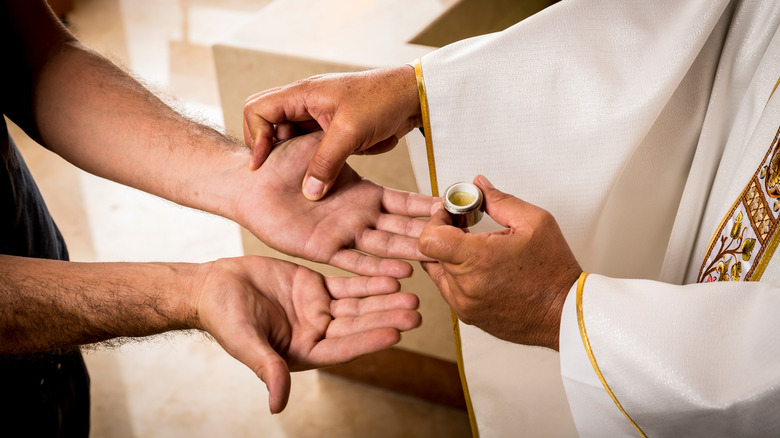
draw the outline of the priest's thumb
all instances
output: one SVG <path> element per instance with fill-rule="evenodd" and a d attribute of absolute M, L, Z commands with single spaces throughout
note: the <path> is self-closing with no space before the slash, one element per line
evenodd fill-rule
<path fill-rule="evenodd" d="M 474 180 L 474 184 L 478 186 L 482 192 L 484 197 L 485 208 L 488 215 L 499 224 L 505 227 L 514 228 L 522 222 L 528 213 L 528 208 L 532 205 L 509 194 L 503 192 L 495 188 L 489 180 L 484 175 L 478 175 Z"/>
<path fill-rule="evenodd" d="M 356 136 L 355 130 L 341 125 L 338 120 L 334 118 L 310 160 L 306 174 L 304 178 L 302 188 L 304 196 L 308 199 L 314 201 L 321 199 L 333 185 L 347 159 L 362 143 L 361 139 Z"/>

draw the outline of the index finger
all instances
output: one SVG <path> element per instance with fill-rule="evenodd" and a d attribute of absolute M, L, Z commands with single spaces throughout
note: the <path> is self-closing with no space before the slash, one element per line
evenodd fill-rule
<path fill-rule="evenodd" d="M 377 295 L 385 295 L 397 292 L 400 288 L 400 284 L 397 279 L 390 277 L 373 277 L 361 276 L 353 277 L 325 276 L 325 285 L 333 299 L 359 298 Z"/>
<path fill-rule="evenodd" d="M 298 88 L 294 85 L 284 87 L 277 87 L 251 96 L 247 99 L 243 109 L 245 128 L 244 137 L 248 147 L 252 148 L 252 154 L 250 165 L 254 170 L 262 164 L 262 160 L 272 148 L 276 131 L 275 125 L 290 121 L 295 122 L 307 121 L 313 119 L 304 100 L 298 97 Z"/>
<path fill-rule="evenodd" d="M 260 113 L 261 105 L 255 99 L 247 102 L 244 108 L 244 138 L 246 145 L 251 149 L 250 164 L 252 170 L 259 168 L 262 163 L 271 151 L 275 134 L 275 127 L 269 116 L 264 116 Z M 279 120 L 280 114 L 272 114 L 274 120 L 278 123 L 283 122 L 284 119 Z M 283 118 L 283 111 L 281 115 Z"/>
<path fill-rule="evenodd" d="M 451 225 L 451 218 L 447 212 L 439 202 L 434 207 L 436 210 L 431 216 L 419 239 L 418 248 L 421 253 L 433 259 L 443 262 L 453 264 L 460 264 L 466 259 L 462 252 L 466 245 L 470 235 L 463 230 Z"/>
<path fill-rule="evenodd" d="M 429 196 L 416 193 L 402 191 L 388 188 L 384 188 L 381 202 L 382 208 L 389 213 L 413 217 L 421 217 L 430 215 L 431 209 L 438 199 Z"/>

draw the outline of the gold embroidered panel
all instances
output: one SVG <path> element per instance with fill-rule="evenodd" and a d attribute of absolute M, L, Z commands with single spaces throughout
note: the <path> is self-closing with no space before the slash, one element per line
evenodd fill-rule
<path fill-rule="evenodd" d="M 777 247 L 780 235 L 777 231 L 780 214 L 780 146 L 779 142 L 780 126 L 761 164 L 744 189 L 720 225 L 709 246 L 697 280 L 699 282 L 754 280 L 759 279 Z"/>

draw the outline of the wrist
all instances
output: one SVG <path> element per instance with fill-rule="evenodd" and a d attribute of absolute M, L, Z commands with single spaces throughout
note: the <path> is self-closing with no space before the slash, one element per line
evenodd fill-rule
<path fill-rule="evenodd" d="M 564 305 L 567 297 L 572 288 L 577 282 L 582 272 L 581 268 L 578 266 L 569 270 L 561 278 L 561 282 L 554 282 L 557 286 L 550 291 L 547 305 L 547 309 L 544 320 L 545 320 L 544 329 L 542 334 L 543 338 L 540 342 L 540 345 L 559 351 L 560 335 L 560 329 Z"/>
<path fill-rule="evenodd" d="M 200 265 L 189 263 L 172 263 L 166 264 L 168 280 L 158 279 L 154 281 L 165 284 L 160 309 L 161 315 L 169 321 L 168 326 L 162 331 L 182 329 L 200 329 L 197 318 L 197 308 L 194 301 L 194 297 L 200 281 Z"/>
<path fill-rule="evenodd" d="M 183 185 L 188 192 L 186 200 L 183 204 L 193 208 L 201 210 L 239 222 L 239 209 L 240 199 L 251 172 L 247 165 L 249 161 L 249 149 L 240 148 L 232 150 L 226 149 L 219 154 L 206 159 L 206 166 L 202 172 L 195 173 L 185 181 Z"/>

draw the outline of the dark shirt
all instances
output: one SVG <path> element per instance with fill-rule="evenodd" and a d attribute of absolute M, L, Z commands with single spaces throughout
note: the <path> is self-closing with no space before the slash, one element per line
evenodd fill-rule
<path fill-rule="evenodd" d="M 59 437 L 87 436 L 89 432 L 89 378 L 79 349 L 71 349 L 25 355 L 0 355 L 0 426 L 3 431 L 1 436 Z M 22 157 L 8 133 L 4 118 L 0 118 L 0 150 L 3 160 L 0 170 L 0 254 L 62 260 L 68 260 L 68 253 L 64 242 Z"/>

